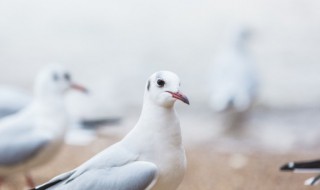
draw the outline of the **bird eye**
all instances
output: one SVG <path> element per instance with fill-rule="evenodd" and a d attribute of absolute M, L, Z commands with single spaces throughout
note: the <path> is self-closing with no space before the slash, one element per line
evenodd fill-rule
<path fill-rule="evenodd" d="M 159 79 L 158 78 L 157 83 L 159 87 L 163 87 L 165 85 L 165 81 L 161 79 Z"/>
<path fill-rule="evenodd" d="M 64 76 L 65 80 L 70 81 L 71 79 L 71 77 L 69 73 L 65 73 Z"/>

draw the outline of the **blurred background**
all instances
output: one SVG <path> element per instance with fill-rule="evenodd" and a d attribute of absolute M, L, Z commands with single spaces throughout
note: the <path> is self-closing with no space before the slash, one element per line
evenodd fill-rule
<path fill-rule="evenodd" d="M 177 105 L 182 127 L 184 141 L 189 157 L 189 168 L 186 178 L 179 189 L 303 189 L 303 181 L 307 175 L 297 176 L 278 172 L 279 166 L 288 161 L 299 159 L 312 159 L 318 156 L 320 115 L 320 45 L 320 2 L 312 0 L 250 0 L 244 1 L 224 0 L 172 1 L 112 0 L 77 1 L 63 0 L 49 1 L 31 0 L 27 1 L 19 0 L 12 1 L 2 0 L 0 4 L 0 84 L 19 87 L 32 95 L 33 80 L 37 72 L 47 64 L 58 63 L 65 65 L 72 71 L 73 77 L 88 87 L 92 93 L 88 100 L 76 93 L 70 93 L 67 98 L 73 114 L 100 112 L 98 117 L 121 117 L 121 124 L 100 129 L 99 138 L 85 147 L 65 147 L 54 162 L 34 172 L 38 182 L 43 182 L 68 168 L 72 168 L 121 138 L 133 127 L 139 116 L 146 79 L 154 72 L 160 70 L 170 70 L 176 72 L 181 78 L 183 91 L 191 101 L 190 107 L 181 104 Z M 232 46 L 231 37 L 238 27 L 248 29 L 251 35 L 246 44 L 246 51 L 251 60 L 258 83 L 257 94 L 244 124 L 245 136 L 237 137 L 223 133 L 225 126 L 220 114 L 210 108 L 209 103 L 212 90 L 212 70 L 220 51 L 228 51 L 227 46 Z M 81 152 L 86 151 L 87 154 L 70 163 L 64 161 L 70 151 Z M 91 101 L 100 105 L 99 109 L 92 106 Z M 60 167 L 62 161 L 66 166 Z"/>

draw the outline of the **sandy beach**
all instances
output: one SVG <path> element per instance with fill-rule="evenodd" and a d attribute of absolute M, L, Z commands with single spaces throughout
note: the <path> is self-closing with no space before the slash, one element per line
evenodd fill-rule
<path fill-rule="evenodd" d="M 307 187 L 303 185 L 304 181 L 313 175 L 307 174 L 297 174 L 280 172 L 279 167 L 285 163 L 291 161 L 308 160 L 320 157 L 315 151 L 320 142 L 314 141 L 311 145 L 307 140 L 314 131 L 303 130 L 305 126 L 310 126 L 310 128 L 318 122 L 316 116 L 320 110 L 309 110 L 295 111 L 256 110 L 249 121 L 247 126 L 250 130 L 251 134 L 244 138 L 236 138 L 223 136 L 212 129 L 221 127 L 217 119 L 212 117 L 205 111 L 198 111 L 197 114 L 182 111 L 181 116 L 181 121 L 183 136 L 188 162 L 188 167 L 187 172 L 179 190 L 269 190 L 283 190 L 288 189 L 292 190 L 313 189 L 317 189 L 317 187 Z M 57 156 L 49 163 L 32 171 L 36 183 L 40 184 L 63 172 L 68 171 L 76 167 L 97 153 L 118 141 L 132 128 L 138 117 L 139 112 L 135 111 L 129 114 L 119 125 L 104 127 L 100 129 L 96 140 L 86 146 L 81 146 L 65 145 Z M 26 189 L 22 176 L 16 176 L 3 186 L 5 190 L 15 190 Z M 285 136 L 291 132 L 298 135 L 292 139 L 292 136 Z M 269 139 L 268 143 L 263 143 L 263 139 Z M 274 133 L 267 133 L 268 128 Z M 296 123 L 294 128 L 290 122 Z M 198 135 L 194 135 L 195 129 Z M 264 127 L 265 131 L 260 129 Z"/>

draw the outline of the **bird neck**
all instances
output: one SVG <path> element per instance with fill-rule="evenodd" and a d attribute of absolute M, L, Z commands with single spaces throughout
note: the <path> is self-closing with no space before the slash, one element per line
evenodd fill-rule
<path fill-rule="evenodd" d="M 171 125 L 175 124 L 178 120 L 174 107 L 174 105 L 166 106 L 161 106 L 154 103 L 149 99 L 145 98 L 142 109 L 140 117 L 138 122 L 137 125 L 139 124 L 143 126 L 146 124 L 154 124 L 155 126 L 168 127 Z"/>
<path fill-rule="evenodd" d="M 64 104 L 64 94 L 54 93 L 55 94 L 47 93 L 48 94 L 40 93 L 36 93 L 35 96 L 35 100 L 39 103 L 44 104 L 42 105 L 46 105 L 48 104 L 52 106 L 53 105 L 55 105 L 60 106 Z"/>
<path fill-rule="evenodd" d="M 146 150 L 154 146 L 158 146 L 160 141 L 162 143 L 161 146 L 172 148 L 181 148 L 182 142 L 180 124 L 174 108 L 173 106 L 169 107 L 163 107 L 155 104 L 145 99 L 140 117 L 136 125 L 132 131 L 127 135 L 124 141 L 129 147 L 136 147 L 136 145 L 131 145 L 130 142 L 135 142 L 141 147 L 145 147 Z"/>
<path fill-rule="evenodd" d="M 67 128 L 68 117 L 67 114 L 63 98 L 45 98 L 41 99 L 41 98 L 35 100 L 31 109 L 33 109 L 34 113 L 35 120 L 37 128 L 36 130 L 40 131 L 44 131 L 53 136 L 63 138 L 65 132 Z"/>
<path fill-rule="evenodd" d="M 60 118 L 64 120 L 66 116 L 66 108 L 64 98 L 60 96 L 48 96 L 42 97 L 44 96 L 39 96 L 35 98 L 34 103 L 34 109 L 36 109 L 36 113 L 38 113 L 38 117 L 41 118 L 45 118 L 53 121 L 58 120 L 55 122 L 59 122 Z"/>

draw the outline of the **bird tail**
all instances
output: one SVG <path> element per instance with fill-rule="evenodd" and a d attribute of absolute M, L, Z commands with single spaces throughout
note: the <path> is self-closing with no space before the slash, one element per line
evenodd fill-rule
<path fill-rule="evenodd" d="M 117 124 L 120 123 L 121 119 L 121 118 L 116 117 L 118 118 L 110 118 L 98 119 L 92 120 L 84 119 L 80 121 L 80 125 L 84 128 L 93 129 L 91 128 L 96 128 L 101 126 Z"/>
<path fill-rule="evenodd" d="M 316 173 L 320 172 L 320 160 L 312 160 L 314 161 L 297 162 L 291 162 L 286 164 L 281 167 L 280 168 L 281 171 L 296 172 Z"/>
<path fill-rule="evenodd" d="M 59 180 L 55 181 L 49 182 L 39 186 L 32 189 L 30 190 L 46 190 L 51 187 L 61 182 L 62 181 L 64 180 Z"/>
<path fill-rule="evenodd" d="M 76 170 L 72 170 L 72 171 L 67 172 L 60 175 L 52 179 L 46 183 L 43 184 L 39 186 L 34 188 L 35 189 L 30 189 L 33 190 L 48 190 L 52 188 L 50 187 L 53 187 L 66 180 L 74 173 L 75 173 Z"/>

